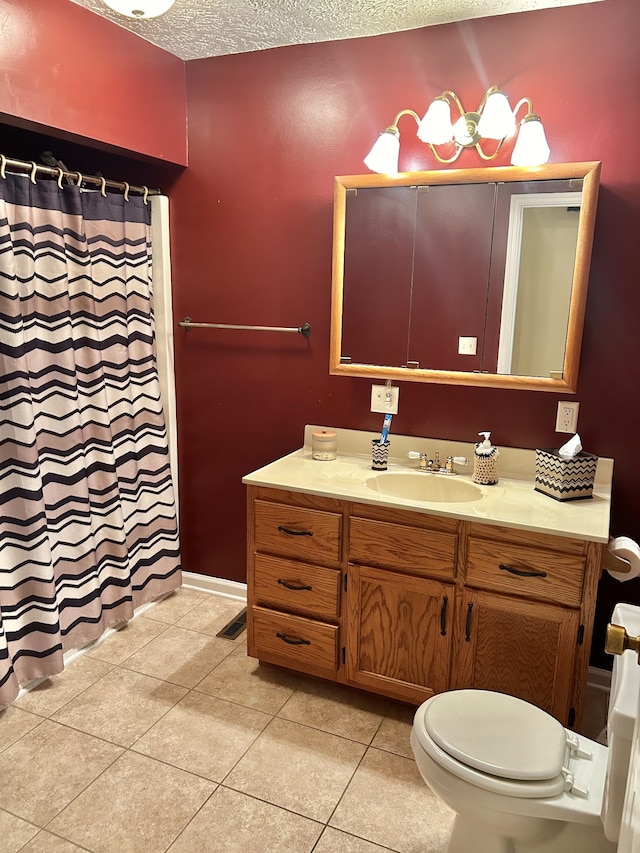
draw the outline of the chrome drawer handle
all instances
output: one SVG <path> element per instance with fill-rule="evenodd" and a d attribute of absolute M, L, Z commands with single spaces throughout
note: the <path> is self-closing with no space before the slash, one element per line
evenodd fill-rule
<path fill-rule="evenodd" d="M 499 569 L 518 576 L 523 577 L 539 577 L 543 578 L 547 577 L 547 573 L 543 571 L 529 571 L 517 569 L 511 566 L 504 564 L 499 564 Z"/>
<path fill-rule="evenodd" d="M 288 535 L 297 536 L 313 536 L 313 531 L 298 531 L 287 528 L 283 526 L 279 525 L 277 529 L 282 532 Z"/>
<path fill-rule="evenodd" d="M 276 637 L 291 645 L 310 645 L 311 641 L 301 638 L 290 638 L 285 634 L 280 633 L 276 631 Z"/>
<path fill-rule="evenodd" d="M 282 579 L 278 579 L 276 583 L 283 585 L 287 589 L 295 591 L 312 591 L 312 586 L 308 585 L 300 584 L 296 584 L 292 582 Z"/>

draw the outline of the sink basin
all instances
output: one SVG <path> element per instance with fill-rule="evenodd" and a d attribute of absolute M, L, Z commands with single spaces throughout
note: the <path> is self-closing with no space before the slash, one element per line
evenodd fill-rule
<path fill-rule="evenodd" d="M 408 472 L 390 472 L 382 473 L 370 478 L 366 482 L 367 486 L 383 495 L 409 500 L 431 502 L 450 502 L 454 503 L 476 501 L 484 497 L 484 493 L 481 488 L 473 484 L 455 477 L 407 471 Z"/>

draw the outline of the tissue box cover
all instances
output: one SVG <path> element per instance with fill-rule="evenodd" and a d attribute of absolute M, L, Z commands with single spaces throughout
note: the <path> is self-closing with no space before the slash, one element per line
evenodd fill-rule
<path fill-rule="evenodd" d="M 565 458 L 560 456 L 557 449 L 536 449 L 536 465 L 535 490 L 561 501 L 573 500 L 592 497 L 592 493 L 597 465 L 598 457 L 583 451 L 571 458 Z"/>

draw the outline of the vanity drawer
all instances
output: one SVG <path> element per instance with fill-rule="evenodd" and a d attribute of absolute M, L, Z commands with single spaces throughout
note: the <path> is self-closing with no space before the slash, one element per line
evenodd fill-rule
<path fill-rule="evenodd" d="M 255 601 L 264 604 L 330 619 L 337 619 L 339 610 L 339 595 L 341 572 L 337 569 L 326 568 L 263 555 L 255 554 L 253 594 Z"/>
<path fill-rule="evenodd" d="M 253 645 L 252 654 L 265 660 L 306 671 L 321 670 L 337 671 L 338 667 L 338 626 L 292 615 L 284 614 L 254 605 L 251 610 Z"/>
<path fill-rule="evenodd" d="M 457 535 L 399 524 L 355 517 L 350 518 L 349 546 L 349 562 L 384 568 L 391 568 L 416 574 L 442 578 L 452 578 L 455 572 L 457 545 Z"/>
<path fill-rule="evenodd" d="M 255 500 L 255 550 L 287 557 L 293 557 L 306 562 L 337 566 L 340 562 L 340 551 L 342 518 L 341 514 L 270 502 L 261 500 Z"/>
<path fill-rule="evenodd" d="M 467 583 L 474 586 L 574 607 L 580 607 L 585 567 L 584 558 L 565 553 L 535 549 L 503 542 L 479 539 L 471 537 L 469 541 Z"/>

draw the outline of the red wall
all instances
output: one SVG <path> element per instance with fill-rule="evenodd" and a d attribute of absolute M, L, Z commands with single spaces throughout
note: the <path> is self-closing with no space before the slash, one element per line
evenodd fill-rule
<path fill-rule="evenodd" d="M 381 416 L 369 413 L 370 381 L 328 375 L 333 176 L 366 171 L 361 160 L 377 135 L 403 107 L 421 111 L 443 88 L 453 88 L 471 110 L 491 83 L 500 84 L 515 99 L 528 94 L 544 120 L 554 162 L 603 160 L 602 179 L 579 386 L 575 399 L 581 403 L 579 428 L 586 450 L 616 459 L 612 533 L 640 538 L 640 457 L 637 434 L 640 423 L 640 360 L 635 347 L 640 310 L 639 255 L 640 114 L 635 107 L 640 79 L 640 53 L 636 47 L 640 15 L 636 0 L 607 0 L 599 3 L 490 18 L 373 38 L 294 47 L 187 62 L 190 168 L 180 176 L 173 191 L 173 253 L 176 320 L 188 314 L 196 321 L 270 325 L 312 324 L 312 337 L 228 331 L 176 330 L 181 480 L 181 532 L 185 569 L 244 581 L 244 495 L 242 475 L 300 446 L 305 422 L 377 430 Z M 557 446 L 562 437 L 554 432 L 557 394 L 403 383 L 394 432 L 473 441 L 479 430 L 490 429 L 498 446 Z M 429 169 L 438 167 L 423 148 L 411 142 L 415 129 L 406 117 L 400 168 Z M 640 600 L 634 581 L 622 588 L 609 578 L 602 581 L 601 612 L 610 612 L 609 600 Z M 471 150 L 455 164 L 461 168 L 481 165 Z"/>
<path fill-rule="evenodd" d="M 0 58 L 2 65 L 2 85 L 0 89 L 0 115 L 3 121 L 69 139 L 78 138 L 115 150 L 130 151 L 163 161 L 183 165 L 187 162 L 185 85 L 185 65 L 181 60 L 69 0 L 0 0 Z"/>

